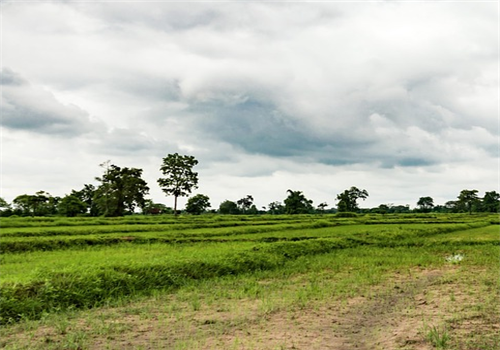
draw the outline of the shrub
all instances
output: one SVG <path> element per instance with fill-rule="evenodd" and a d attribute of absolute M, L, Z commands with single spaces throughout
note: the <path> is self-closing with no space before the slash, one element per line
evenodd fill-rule
<path fill-rule="evenodd" d="M 337 212 L 339 213 L 335 214 L 336 217 L 345 218 L 359 217 L 358 216 L 356 213 L 352 212 Z"/>

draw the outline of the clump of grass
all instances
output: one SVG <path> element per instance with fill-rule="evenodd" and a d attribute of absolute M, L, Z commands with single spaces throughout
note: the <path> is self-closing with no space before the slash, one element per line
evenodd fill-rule
<path fill-rule="evenodd" d="M 429 342 L 437 349 L 443 349 L 443 350 L 448 348 L 450 340 L 450 338 L 448 330 L 444 327 L 441 328 L 436 326 L 433 326 L 428 328 L 426 337 Z"/>

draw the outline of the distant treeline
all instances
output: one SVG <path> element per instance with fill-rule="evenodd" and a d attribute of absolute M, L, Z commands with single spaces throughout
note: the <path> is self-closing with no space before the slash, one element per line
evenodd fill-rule
<path fill-rule="evenodd" d="M 160 169 L 164 177 L 158 179 L 158 184 L 165 194 L 174 197 L 174 208 L 169 207 L 146 198 L 149 192 L 148 184 L 142 178 L 143 169 L 120 167 L 106 162 L 100 165 L 104 168 L 103 176 L 94 178 L 99 182 L 98 186 L 86 183 L 81 190 L 73 190 L 63 197 L 53 196 L 45 191 L 39 191 L 34 194 L 23 194 L 18 196 L 10 203 L 0 197 L 0 217 L 13 216 L 120 216 L 141 213 L 147 215 L 186 213 L 196 215 L 207 213 L 256 215 L 257 214 L 320 214 L 341 212 L 346 213 L 377 213 L 382 214 L 418 212 L 422 213 L 435 212 L 448 213 L 499 212 L 500 202 L 500 194 L 495 191 L 485 192 L 484 196 L 480 197 L 477 190 L 462 190 L 455 200 L 451 200 L 442 205 L 436 205 L 432 197 L 428 196 L 420 197 L 416 203 L 416 208 L 412 209 L 407 205 L 382 204 L 374 208 L 360 208 L 358 203 L 359 199 L 365 200 L 369 195 L 366 190 L 352 187 L 335 196 L 335 206 L 324 202 L 316 205 L 300 191 L 288 190 L 284 202 L 276 201 L 257 209 L 252 194 L 237 200 L 224 200 L 217 209 L 211 209 L 210 198 L 202 193 L 189 197 L 184 211 L 177 210 L 177 198 L 181 196 L 189 196 L 198 183 L 198 174 L 191 170 L 198 162 L 194 157 L 175 153 L 167 155 L 163 160 Z"/>

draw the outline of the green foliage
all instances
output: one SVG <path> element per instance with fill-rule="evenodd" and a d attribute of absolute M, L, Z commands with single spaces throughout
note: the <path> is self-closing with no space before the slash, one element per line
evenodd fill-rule
<path fill-rule="evenodd" d="M 240 211 L 237 204 L 235 202 L 227 200 L 226 200 L 222 202 L 219 207 L 219 213 L 222 214 L 229 214 L 233 215 L 241 213 L 240 212 Z"/>
<path fill-rule="evenodd" d="M 95 186 L 91 184 L 85 184 L 83 188 L 79 191 L 72 190 L 71 195 L 75 196 L 81 201 L 86 204 L 86 209 L 88 213 L 92 216 L 98 216 L 99 212 L 96 204 L 94 200 L 95 196 L 96 190 Z"/>
<path fill-rule="evenodd" d="M 356 213 L 352 212 L 338 212 L 336 215 L 336 217 L 343 218 L 347 218 L 358 217 L 358 215 Z"/>
<path fill-rule="evenodd" d="M 276 201 L 274 202 L 269 203 L 268 208 L 269 213 L 273 215 L 276 215 L 285 214 L 285 208 L 282 204 L 281 202 Z"/>
<path fill-rule="evenodd" d="M 252 207 L 254 199 L 253 196 L 249 195 L 247 195 L 247 196 L 237 201 L 238 208 L 241 213 L 246 214 Z"/>
<path fill-rule="evenodd" d="M 73 218 L 65 220 L 48 218 L 24 219 L 4 219 L 0 239 L 0 253 L 23 252 L 42 250 L 53 250 L 128 244 L 141 245 L 155 243 L 180 243 L 241 241 L 268 242 L 334 237 L 349 237 L 353 234 L 357 236 L 371 235 L 370 240 L 365 243 L 384 245 L 411 244 L 426 244 L 418 241 L 409 243 L 402 240 L 406 231 L 413 237 L 429 236 L 470 228 L 490 225 L 490 220 L 486 219 L 464 223 L 449 223 L 446 216 L 439 220 L 429 221 L 425 218 L 408 217 L 404 219 L 384 217 L 385 221 L 376 216 L 358 217 L 351 213 L 339 213 L 334 216 L 324 216 L 324 220 L 310 219 L 315 216 L 290 216 L 286 217 L 274 216 L 249 217 L 245 216 L 203 216 L 198 220 L 193 219 L 176 220 L 163 216 L 151 217 L 139 216 L 109 219 Z M 495 237 L 488 237 L 484 242 L 494 241 Z M 40 225 L 34 229 L 27 225 Z M 356 220 L 344 220 L 344 216 Z M 27 227 L 18 228 L 22 223 Z M 394 237 L 400 241 L 393 242 Z M 378 239 L 373 238 L 376 232 Z M 405 225 L 400 228 L 397 224 Z"/>
<path fill-rule="evenodd" d="M 4 198 L 0 197 L 0 216 L 2 217 L 6 217 L 14 215 L 14 213 L 12 209 L 12 207 Z"/>
<path fill-rule="evenodd" d="M 465 208 L 469 213 L 471 215 L 475 205 L 479 203 L 479 198 L 477 194 L 479 192 L 476 190 L 462 190 L 459 195 L 457 204 L 461 207 Z"/>
<path fill-rule="evenodd" d="M 133 213 L 136 206 L 143 207 L 145 203 L 145 195 L 149 193 L 149 188 L 146 182 L 141 178 L 143 169 L 121 167 L 114 165 L 107 167 L 102 177 L 95 178 L 102 184 L 95 191 L 93 200 L 96 204 L 101 214 L 105 216 L 123 216 L 126 212 Z"/>
<path fill-rule="evenodd" d="M 10 206 L 8 202 L 7 204 L 7 201 L 1 197 L 0 198 L 0 209 L 4 209 L 9 207 Z"/>
<path fill-rule="evenodd" d="M 321 213 L 324 213 L 326 208 L 328 207 L 328 204 L 325 202 L 321 203 L 317 206 L 317 211 Z"/>
<path fill-rule="evenodd" d="M 445 328 L 440 328 L 435 326 L 428 328 L 427 336 L 427 340 L 432 344 L 433 344 L 436 349 L 447 349 L 449 345 L 450 339 L 449 333 L 447 329 Z"/>
<path fill-rule="evenodd" d="M 285 212 L 288 214 L 301 214 L 312 213 L 314 210 L 312 205 L 313 201 L 306 198 L 301 191 L 293 191 L 289 189 L 287 192 L 289 196 L 284 200 L 285 208 Z"/>
<path fill-rule="evenodd" d="M 4 198 L 0 197 L 0 210 L 4 210 L 10 207 L 10 206 L 6 200 Z"/>
<path fill-rule="evenodd" d="M 359 207 L 358 208 L 357 200 L 361 198 L 361 199 L 365 200 L 369 195 L 367 191 L 363 189 L 363 190 L 358 189 L 358 188 L 354 186 L 347 190 L 342 193 L 337 195 L 338 205 L 338 212 L 354 212 L 358 211 Z"/>
<path fill-rule="evenodd" d="M 146 199 L 144 205 L 142 209 L 142 213 L 148 215 L 171 214 L 172 214 L 173 210 L 163 204 L 159 203 L 154 203 L 152 200 Z"/>
<path fill-rule="evenodd" d="M 483 198 L 481 206 L 481 211 L 485 212 L 498 213 L 500 208 L 500 194 L 495 191 L 489 191 L 491 192 L 486 192 Z"/>
<path fill-rule="evenodd" d="M 434 206 L 433 198 L 428 196 L 426 197 L 420 197 L 417 203 L 417 205 L 420 209 L 423 212 L 427 212 L 431 211 Z"/>
<path fill-rule="evenodd" d="M 260 247 L 255 247 L 254 250 L 275 254 L 291 259 L 295 259 L 301 256 L 308 255 L 321 254 L 329 252 L 336 249 L 344 249 L 357 245 L 353 242 L 339 238 L 331 238 L 329 239 L 317 239 L 294 242 L 278 242 L 271 245 L 264 245 Z"/>
<path fill-rule="evenodd" d="M 48 193 L 44 191 L 38 191 L 33 195 L 29 195 L 25 194 L 18 196 L 13 200 L 13 204 L 16 209 L 23 215 L 28 216 L 41 216 L 49 214 L 56 214 L 56 208 L 59 198 L 57 197 L 53 197 Z"/>
<path fill-rule="evenodd" d="M 198 180 L 198 173 L 193 172 L 192 168 L 199 163 L 194 156 L 184 155 L 180 155 L 177 153 L 169 154 L 163 160 L 160 170 L 165 177 L 157 179 L 158 183 L 166 195 L 174 195 L 174 213 L 177 214 L 177 198 L 180 196 L 186 196 L 191 193 L 192 189 L 197 188 Z"/>
<path fill-rule="evenodd" d="M 497 226 L 489 225 L 496 215 L 485 215 L 479 218 L 467 215 L 420 215 L 390 216 L 373 215 L 344 218 L 332 215 L 323 215 L 319 221 L 312 215 L 278 216 L 183 216 L 175 219 L 171 216 L 136 216 L 100 219 L 96 218 L 27 218 L 5 219 L 0 232 L 0 247 L 3 251 L 2 268 L 3 275 L 0 302 L 1 323 L 15 322 L 21 319 L 35 319 L 46 313 L 69 309 L 94 307 L 132 296 L 151 293 L 158 289 L 173 290 L 196 280 L 203 280 L 281 268 L 291 261 L 326 253 L 341 254 L 343 250 L 354 249 L 360 254 L 370 248 L 380 249 L 380 259 L 385 259 L 390 252 L 401 251 L 396 260 L 403 261 L 406 253 L 422 247 L 422 252 L 430 250 L 444 252 L 440 254 L 430 253 L 425 255 L 445 263 L 445 257 L 457 251 L 463 252 L 466 247 L 489 246 L 498 247 Z"/>
<path fill-rule="evenodd" d="M 201 214 L 207 210 L 211 205 L 209 201 L 209 197 L 205 195 L 201 194 L 198 194 L 188 199 L 185 210 L 189 213 L 192 214 L 197 215 Z"/>
<path fill-rule="evenodd" d="M 59 214 L 70 217 L 73 217 L 79 214 L 84 214 L 87 209 L 87 205 L 83 202 L 77 197 L 73 195 L 67 195 L 61 199 L 57 206 Z"/>

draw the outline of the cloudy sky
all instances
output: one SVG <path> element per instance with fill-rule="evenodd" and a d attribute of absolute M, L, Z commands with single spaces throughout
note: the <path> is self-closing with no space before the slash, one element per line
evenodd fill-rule
<path fill-rule="evenodd" d="M 352 185 L 367 190 L 370 196 L 362 206 L 371 207 L 389 203 L 415 206 L 419 197 L 432 196 L 437 205 L 456 198 L 462 189 L 478 189 L 481 196 L 486 191 L 499 190 L 498 142 L 499 138 L 499 5 L 497 1 L 413 1 L 249 2 L 227 1 L 177 2 L 1 1 L 1 196 L 10 201 L 20 194 L 45 190 L 58 197 L 79 189 L 104 172 L 99 165 L 108 160 L 119 166 L 142 168 L 153 200 L 173 206 L 173 199 L 165 197 L 156 183 L 162 158 L 171 153 L 194 155 L 199 161 L 200 188 L 194 192 L 208 195 L 215 209 L 224 199 L 237 200 L 251 193 L 258 207 L 285 199 L 287 189 L 300 190 L 317 205 L 323 201 L 334 207 L 336 195 Z"/>

